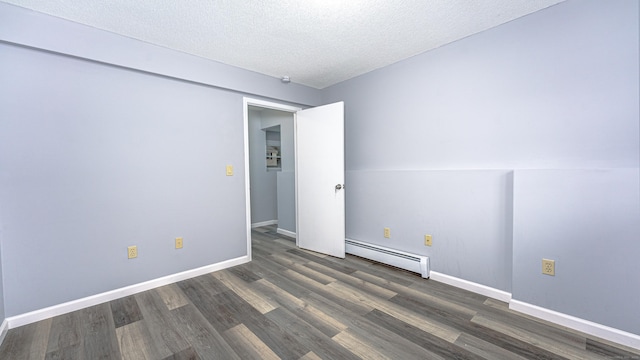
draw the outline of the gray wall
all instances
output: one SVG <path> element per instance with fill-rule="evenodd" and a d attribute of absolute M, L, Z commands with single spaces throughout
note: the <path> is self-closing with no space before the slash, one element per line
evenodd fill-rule
<path fill-rule="evenodd" d="M 233 119 L 242 118 L 242 98 L 236 94 L 17 47 L 0 45 L 3 56 L 0 95 L 0 166 L 3 170 L 0 188 L 3 208 L 4 244 L 5 297 L 7 316 L 14 315 L 155 278 L 245 255 L 243 124 Z M 128 245 L 138 245 L 139 258 L 131 261 L 125 257 Z M 185 247 L 181 252 L 172 248 L 175 236 L 184 236 Z M 226 177 L 225 164 L 235 165 L 235 177 Z"/>
<path fill-rule="evenodd" d="M 296 233 L 296 219 L 295 196 L 295 172 L 292 170 L 284 171 L 277 173 L 277 184 L 278 192 L 277 197 L 278 225 L 278 229 L 286 230 L 293 233 Z"/>
<path fill-rule="evenodd" d="M 347 237 L 431 256 L 433 270 L 511 292 L 516 299 L 640 335 L 640 325 L 632 315 L 640 312 L 640 279 L 637 258 L 640 248 L 638 183 L 640 117 L 639 110 L 638 1 L 568 1 L 509 23 L 325 89 L 323 102 L 346 101 Z M 551 277 L 541 274 L 541 257 L 556 259 L 557 276 Z M 433 247 L 422 246 L 424 234 L 434 234 Z M 383 239 L 383 227 L 391 227 L 391 239 Z"/>
<path fill-rule="evenodd" d="M 513 294 L 515 298 L 547 308 L 640 334 L 639 318 L 640 312 L 640 263 L 637 258 L 640 253 L 640 172 L 636 169 L 541 170 L 516 170 L 514 185 L 514 251 Z M 539 275 L 541 257 L 556 260 L 556 277 Z"/>
<path fill-rule="evenodd" d="M 512 198 L 508 190 L 511 176 L 509 170 L 351 170 L 346 173 L 347 238 L 365 241 L 418 254 L 429 255 L 433 270 L 503 290 L 509 291 L 511 284 L 511 224 L 506 220 L 510 215 Z M 432 247 L 424 247 L 424 234 L 432 234 L 434 243 Z M 391 228 L 391 239 L 383 238 L 383 227 Z"/>
<path fill-rule="evenodd" d="M 279 80 L 140 42 L 5 4 L 0 4 L 0 52 L 2 59 L 0 90 L 0 219 L 5 316 L 12 316 L 210 264 L 246 255 L 245 189 L 242 107 L 242 93 L 311 105 L 320 102 L 320 92 L 313 89 L 281 84 Z M 128 245 L 138 245 L 139 257 L 133 261 L 125 258 Z M 184 236 L 184 249 L 175 251 L 173 241 L 176 236 Z M 234 165 L 235 176 L 225 177 L 226 164 Z"/>

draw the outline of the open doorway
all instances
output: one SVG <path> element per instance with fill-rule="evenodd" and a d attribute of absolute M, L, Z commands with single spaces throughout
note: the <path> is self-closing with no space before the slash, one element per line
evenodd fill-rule
<path fill-rule="evenodd" d="M 252 227 L 256 227 L 277 224 L 277 229 L 279 233 L 295 237 L 296 228 L 295 209 L 295 195 L 294 122 L 292 113 L 278 110 L 249 106 L 249 153 L 250 175 L 251 219 Z"/>
<path fill-rule="evenodd" d="M 340 102 L 319 106 L 303 110 L 295 107 L 259 100 L 244 98 L 245 160 L 245 170 L 247 234 L 247 253 L 251 259 L 251 223 L 261 223 L 252 220 L 252 197 L 257 196 L 251 188 L 252 184 L 257 187 L 255 180 L 256 175 L 250 169 L 249 114 L 261 118 L 261 126 L 251 125 L 264 130 L 279 125 L 282 133 L 285 122 L 262 122 L 262 118 L 271 116 L 291 118 L 293 125 L 293 145 L 290 150 L 292 162 L 288 175 L 285 171 L 287 160 L 282 160 L 281 170 L 276 173 L 276 191 L 276 208 L 282 204 L 282 211 L 276 215 L 279 228 L 277 232 L 295 237 L 297 246 L 309 250 L 341 258 L 345 257 L 345 211 L 344 178 L 344 103 Z M 267 171 L 266 134 L 265 135 L 265 147 L 260 146 L 260 155 L 256 162 Z M 292 222 L 289 230 L 284 228 L 286 211 L 291 213 L 285 220 Z M 280 155 L 284 157 L 287 150 L 282 146 Z M 269 115 L 254 115 L 261 112 Z M 278 111 L 272 114 L 271 110 Z M 286 135 L 281 134 L 281 139 Z"/>
<path fill-rule="evenodd" d="M 248 192 L 247 206 L 249 223 L 247 232 L 249 254 L 250 254 L 251 228 L 267 226 L 274 227 L 278 233 L 296 238 L 295 168 L 295 142 L 294 115 L 300 108 L 280 104 L 245 98 L 245 135 L 247 172 Z"/>

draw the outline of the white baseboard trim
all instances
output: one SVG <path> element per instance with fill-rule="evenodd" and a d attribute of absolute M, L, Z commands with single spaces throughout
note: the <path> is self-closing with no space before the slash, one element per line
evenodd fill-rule
<path fill-rule="evenodd" d="M 510 300 L 509 309 L 523 313 L 567 327 L 597 337 L 640 350 L 640 335 L 630 333 L 576 317 L 537 306 L 517 300 Z"/>
<path fill-rule="evenodd" d="M 510 293 L 480 284 L 472 282 L 444 274 L 433 271 L 430 271 L 430 279 L 463 289 L 495 299 L 509 303 L 511 300 L 512 295 Z"/>
<path fill-rule="evenodd" d="M 516 311 L 588 334 L 597 337 L 617 343 L 632 348 L 640 350 L 640 335 L 638 335 L 565 314 L 520 301 L 512 299 L 512 294 L 507 292 L 440 273 L 431 270 L 430 275 L 430 279 L 486 296 L 509 303 L 509 309 Z"/>
<path fill-rule="evenodd" d="M 278 224 L 278 220 L 269 220 L 267 221 L 266 221 L 254 223 L 251 224 L 251 228 L 261 227 L 271 225 Z"/>
<path fill-rule="evenodd" d="M 294 238 L 296 238 L 296 233 L 291 231 L 279 228 L 277 228 L 277 233 L 281 234 Z"/>
<path fill-rule="evenodd" d="M 7 319 L 5 319 L 0 326 L 0 345 L 2 344 L 4 340 L 9 329 L 9 325 Z"/>
<path fill-rule="evenodd" d="M 175 274 L 132 285 L 64 303 L 23 314 L 10 317 L 5 320 L 8 325 L 8 329 L 10 329 L 74 311 L 145 291 L 162 286 L 202 275 L 234 266 L 246 263 L 250 261 L 249 256 L 243 256 L 237 258 L 228 260 Z"/>

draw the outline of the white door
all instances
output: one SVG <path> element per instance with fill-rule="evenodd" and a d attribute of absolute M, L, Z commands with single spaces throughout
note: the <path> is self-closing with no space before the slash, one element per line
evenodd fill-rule
<path fill-rule="evenodd" d="M 296 112 L 295 122 L 296 130 L 296 165 L 297 243 L 299 247 L 341 258 L 345 258 L 345 201 L 344 178 L 344 102 L 335 103 Z"/>

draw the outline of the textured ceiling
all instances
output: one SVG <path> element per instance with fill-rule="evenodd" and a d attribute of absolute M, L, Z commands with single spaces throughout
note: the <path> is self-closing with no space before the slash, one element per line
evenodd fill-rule
<path fill-rule="evenodd" d="M 323 88 L 493 27 L 565 0 L 221 0 L 0 0 L 9 3 L 151 43 L 279 78 L 287 74 L 291 81 L 317 88 Z"/>

